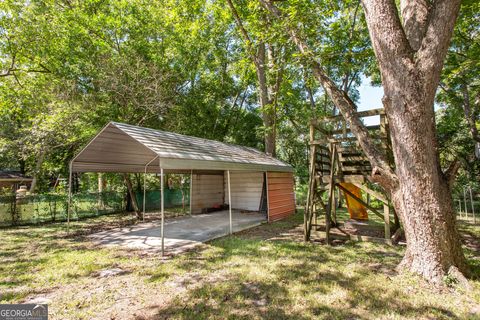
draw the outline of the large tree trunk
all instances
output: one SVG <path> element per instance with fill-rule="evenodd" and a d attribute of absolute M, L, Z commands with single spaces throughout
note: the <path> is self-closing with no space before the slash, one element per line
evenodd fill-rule
<path fill-rule="evenodd" d="M 308 59 L 315 76 L 334 103 L 339 108 L 373 167 L 372 177 L 391 193 L 393 204 L 403 223 L 407 240 L 407 251 L 401 265 L 433 282 L 440 283 L 449 271 L 458 276 L 458 270 L 466 273 L 467 267 L 456 228 L 456 221 L 447 177 L 441 171 L 437 146 L 433 103 L 447 49 L 460 4 L 460 0 L 439 0 L 430 5 L 426 0 L 401 1 L 402 19 L 400 19 L 395 0 L 362 0 L 370 36 L 381 73 L 385 95 L 383 100 L 390 126 L 395 162 L 394 174 L 385 158 L 373 144 L 368 132 L 355 114 L 355 104 L 327 75 L 317 60 Z M 289 34 L 301 53 L 309 57 L 310 49 L 295 27 L 286 24 Z M 268 0 L 259 0 L 277 18 L 288 20 L 281 11 Z"/>
<path fill-rule="evenodd" d="M 466 270 L 465 261 L 456 227 L 456 219 L 448 183 L 440 169 L 439 159 L 435 147 L 436 138 L 434 128 L 433 105 L 424 105 L 416 99 L 405 101 L 404 105 L 409 105 L 408 110 L 401 110 L 390 105 L 389 123 L 391 128 L 392 144 L 396 166 L 396 174 L 398 178 L 398 186 L 392 190 L 392 198 L 395 209 L 399 215 L 404 228 L 407 242 L 407 251 L 400 266 L 420 274 L 427 279 L 434 282 L 441 282 L 444 275 L 448 273 L 451 267 L 458 267 L 462 272 Z M 429 112 L 429 117 L 420 117 L 420 113 Z M 390 93 L 387 88 L 384 93 L 388 97 Z"/>
<path fill-rule="evenodd" d="M 425 0 L 401 1 L 403 21 L 400 21 L 395 3 L 388 0 L 377 1 L 363 0 L 363 4 L 371 39 L 381 72 L 384 95 L 383 101 L 389 122 L 398 185 L 391 190 L 395 208 L 399 214 L 403 224 L 407 241 L 407 251 L 401 265 L 433 282 L 442 282 L 444 276 L 453 268 L 465 272 L 467 268 L 456 226 L 456 220 L 448 180 L 441 170 L 437 145 L 434 106 L 434 99 L 449 42 L 459 7 L 459 1 L 438 1 L 428 13 L 428 4 Z"/>

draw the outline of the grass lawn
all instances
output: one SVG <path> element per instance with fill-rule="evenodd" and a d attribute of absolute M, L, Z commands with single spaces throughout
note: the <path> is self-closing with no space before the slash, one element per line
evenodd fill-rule
<path fill-rule="evenodd" d="M 284 221 L 268 224 L 205 244 L 193 251 L 165 259 L 137 250 L 97 247 L 82 236 L 93 231 L 131 223 L 130 216 L 113 215 L 72 223 L 73 236 L 67 236 L 64 223 L 0 230 L 0 303 L 48 301 L 51 319 L 294 319 L 480 319 L 480 226 L 462 222 L 461 227 L 465 240 L 465 251 L 474 272 L 471 291 L 467 292 L 455 287 L 441 292 L 433 290 L 417 276 L 395 273 L 395 267 L 401 259 L 404 248 L 379 244 L 347 242 L 341 245 L 327 247 L 320 242 L 302 243 L 302 215 L 298 214 Z M 102 270 L 120 268 L 123 273 L 108 277 L 99 276 Z"/>

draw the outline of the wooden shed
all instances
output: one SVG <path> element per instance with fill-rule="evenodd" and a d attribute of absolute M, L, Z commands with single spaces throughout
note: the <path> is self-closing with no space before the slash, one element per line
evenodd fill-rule
<path fill-rule="evenodd" d="M 286 217 L 295 212 L 295 205 L 293 185 L 293 170 L 291 166 L 262 152 L 252 148 L 173 133 L 119 123 L 111 122 L 103 128 L 71 162 L 70 172 L 159 173 L 162 180 L 165 173 L 182 173 L 191 175 L 191 191 L 190 214 L 200 213 L 211 207 L 228 205 L 230 211 L 234 209 L 250 211 L 264 211 L 266 220 L 275 221 Z"/>

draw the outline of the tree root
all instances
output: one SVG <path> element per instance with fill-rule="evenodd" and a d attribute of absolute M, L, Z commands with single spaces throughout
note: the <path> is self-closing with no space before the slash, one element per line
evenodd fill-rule
<path fill-rule="evenodd" d="M 447 276 L 455 280 L 458 285 L 463 289 L 467 291 L 471 291 L 472 289 L 471 285 L 469 281 L 461 271 L 455 266 L 451 266 L 448 271 L 448 272 Z"/>
<path fill-rule="evenodd" d="M 443 289 L 454 284 L 459 287 L 469 292 L 472 288 L 470 283 L 466 276 L 468 276 L 468 269 L 465 273 L 460 270 L 457 266 L 453 265 L 449 267 L 448 271 L 442 274 L 438 274 L 432 278 L 428 278 L 420 271 L 415 269 L 413 265 L 413 258 L 407 249 L 405 255 L 400 263 L 396 268 L 397 272 L 401 273 L 408 272 L 412 273 L 417 274 L 438 289 Z"/>

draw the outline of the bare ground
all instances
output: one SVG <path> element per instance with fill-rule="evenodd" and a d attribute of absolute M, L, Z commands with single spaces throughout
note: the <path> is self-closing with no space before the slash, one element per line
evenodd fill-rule
<path fill-rule="evenodd" d="M 48 302 L 51 319 L 219 319 L 229 318 L 252 319 L 313 319 L 480 319 L 480 285 L 478 281 L 479 257 L 479 226 L 466 225 L 461 227 L 464 236 L 467 255 L 477 278 L 472 280 L 472 292 L 467 293 L 453 287 L 445 292 L 434 292 L 426 283 L 414 276 L 396 274 L 395 267 L 402 257 L 402 248 L 394 248 L 378 244 L 339 242 L 337 246 L 327 247 L 319 237 L 310 244 L 304 244 L 301 217 L 297 216 L 287 220 L 250 229 L 200 246 L 185 254 L 163 258 L 157 255 L 139 250 L 103 248 L 86 241 L 85 235 L 98 229 L 83 226 L 68 236 L 61 230 L 38 231 L 34 238 L 45 237 L 42 241 L 31 241 L 31 232 L 15 230 L 6 233 L 7 243 L 0 258 L 5 265 L 0 270 L 4 274 L 0 281 L 0 301 L 5 302 Z M 111 228 L 128 222 L 107 223 L 102 228 Z M 38 258 L 31 262 L 24 255 Z M 19 260 L 28 260 L 24 266 Z"/>

